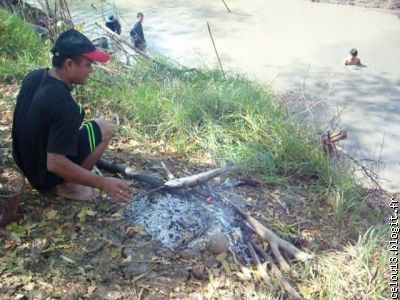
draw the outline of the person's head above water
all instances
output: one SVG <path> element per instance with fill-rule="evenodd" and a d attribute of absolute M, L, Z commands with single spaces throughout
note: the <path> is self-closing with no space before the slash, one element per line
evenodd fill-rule
<path fill-rule="evenodd" d="M 110 15 L 106 18 L 106 22 L 108 23 L 112 23 L 112 22 L 116 21 L 116 19 L 114 15 L 112 14 Z"/>
<path fill-rule="evenodd" d="M 359 54 L 358 53 L 357 49 L 353 48 L 350 50 L 350 54 L 354 57 L 355 57 Z"/>

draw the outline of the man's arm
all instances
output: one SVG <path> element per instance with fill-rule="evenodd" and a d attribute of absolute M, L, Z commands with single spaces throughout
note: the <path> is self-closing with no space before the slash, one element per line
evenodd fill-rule
<path fill-rule="evenodd" d="M 130 201 L 133 191 L 125 181 L 115 178 L 98 176 L 76 164 L 63 155 L 51 153 L 47 153 L 47 170 L 63 178 L 67 181 L 99 189 L 103 191 L 113 199 L 119 202 L 125 202 Z"/>

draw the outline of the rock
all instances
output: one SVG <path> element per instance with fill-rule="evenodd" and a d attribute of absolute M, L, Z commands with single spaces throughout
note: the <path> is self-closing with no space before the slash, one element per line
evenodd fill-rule
<path fill-rule="evenodd" d="M 225 233 L 218 232 L 210 236 L 207 245 L 208 250 L 214 254 L 218 254 L 226 252 L 229 250 L 230 242 L 229 238 L 228 237 Z"/>

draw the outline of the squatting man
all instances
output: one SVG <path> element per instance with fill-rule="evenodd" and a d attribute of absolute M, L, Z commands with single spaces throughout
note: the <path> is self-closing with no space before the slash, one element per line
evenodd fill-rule
<path fill-rule="evenodd" d="M 94 201 L 99 194 L 98 190 L 103 191 L 114 200 L 118 202 L 126 202 L 131 198 L 133 191 L 126 181 L 116 178 L 98 176 L 90 171 L 107 148 L 112 136 L 111 126 L 104 120 L 98 119 L 83 123 L 85 115 L 83 108 L 75 102 L 71 94 L 72 86 L 85 84 L 92 70 L 92 62 L 106 62 L 111 58 L 108 54 L 97 49 L 87 37 L 72 28 L 62 33 L 56 41 L 53 49 L 52 68 L 35 70 L 27 75 L 23 81 L 18 97 L 14 113 L 12 135 L 14 160 L 32 186 L 44 194 L 50 193 L 70 199 L 84 201 Z"/>

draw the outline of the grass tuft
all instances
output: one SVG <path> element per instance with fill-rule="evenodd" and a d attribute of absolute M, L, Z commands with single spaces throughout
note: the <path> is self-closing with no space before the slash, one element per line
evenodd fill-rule
<path fill-rule="evenodd" d="M 19 16 L 11 14 L 0 8 L 0 80 L 5 81 L 18 80 L 23 78 L 27 72 L 36 68 L 47 64 L 48 58 L 45 49 L 45 44 L 39 37 Z"/>

